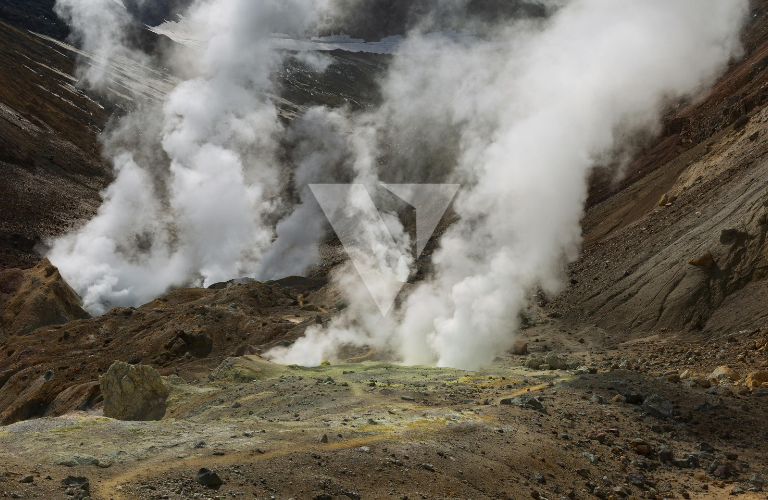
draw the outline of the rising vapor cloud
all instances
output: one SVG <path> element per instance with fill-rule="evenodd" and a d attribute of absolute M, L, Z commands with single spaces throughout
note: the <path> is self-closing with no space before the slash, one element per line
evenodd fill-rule
<path fill-rule="evenodd" d="M 442 235 L 439 250 L 433 253 L 434 275 L 406 291 L 401 307 L 383 318 L 351 264 L 339 267 L 333 280 L 348 295 L 351 305 L 328 325 L 312 327 L 292 346 L 269 353 L 278 362 L 313 365 L 333 358 L 342 345 L 372 345 L 405 363 L 477 368 L 511 346 L 528 293 L 538 287 L 551 294 L 561 289 L 563 266 L 578 255 L 587 177 L 596 160 L 615 148 L 624 131 L 656 129 L 664 104 L 677 96 L 704 91 L 740 51 L 739 33 L 748 8 L 748 0 L 644 0 L 580 0 L 544 2 L 551 15 L 533 20 L 484 21 L 483 38 L 432 36 L 418 24 L 398 49 L 382 85 L 383 103 L 377 110 L 354 113 L 341 109 L 312 108 L 285 130 L 263 92 L 270 90 L 269 76 L 282 57 L 267 43 L 270 32 L 299 32 L 327 13 L 327 5 L 309 1 L 206 0 L 195 5 L 186 15 L 206 31 L 207 48 L 194 63 L 198 76 L 180 83 L 162 106 L 129 115 L 106 140 L 118 175 L 96 217 L 77 232 L 57 240 L 49 256 L 96 314 L 113 305 L 137 305 L 181 284 L 205 284 L 253 274 L 263 279 L 301 273 L 316 260 L 328 225 L 308 185 L 349 181 L 365 185 L 376 201 L 379 183 L 443 182 L 463 185 L 453 206 L 459 220 Z M 391 237 L 403 248 L 411 244 L 393 210 L 382 210 Z M 445 1 L 436 15 L 425 15 L 426 27 L 447 14 L 460 15 L 467 2 Z M 58 0 L 72 12 L 94 8 L 90 0 Z M 288 166 L 277 161 L 280 139 L 293 145 Z M 289 189 L 299 194 L 299 202 L 291 208 L 283 194 Z M 385 270 L 393 260 L 385 255 L 377 265 Z M 274 229 L 270 217 L 287 212 Z M 378 160 L 385 151 L 390 161 L 384 165 Z M 84 16 L 70 15 L 71 23 Z"/>
<path fill-rule="evenodd" d="M 485 43 L 463 43 L 436 37 L 411 37 L 399 50 L 384 86 L 385 106 L 365 120 L 383 133 L 400 130 L 413 135 L 415 126 L 433 142 L 456 133 L 458 160 L 446 171 L 425 162 L 415 154 L 407 175 L 420 178 L 438 175 L 440 180 L 464 185 L 454 208 L 461 219 L 442 236 L 439 249 L 434 255 L 435 276 L 413 289 L 395 318 L 378 319 L 369 304 L 354 305 L 327 328 L 313 327 L 290 348 L 273 350 L 274 360 L 315 365 L 344 345 L 372 345 L 391 352 L 406 364 L 429 364 L 475 369 L 510 347 L 529 291 L 539 287 L 551 295 L 560 291 L 564 265 L 577 257 L 581 240 L 580 221 L 587 192 L 587 177 L 597 158 L 616 147 L 619 131 L 657 128 L 663 104 L 676 96 L 703 91 L 739 52 L 739 33 L 749 2 L 575 0 L 563 3 L 546 21 L 490 26 L 487 31 L 495 34 Z M 349 290 L 349 296 L 366 298 L 366 294 Z M 381 171 L 383 177 L 401 174 Z"/>

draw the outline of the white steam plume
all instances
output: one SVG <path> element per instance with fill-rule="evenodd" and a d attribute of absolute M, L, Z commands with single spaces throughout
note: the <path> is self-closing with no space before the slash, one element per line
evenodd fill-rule
<path fill-rule="evenodd" d="M 272 229 L 265 219 L 281 207 L 280 194 L 285 187 L 287 176 L 276 161 L 277 139 L 283 131 L 275 109 L 263 93 L 271 89 L 270 76 L 280 57 L 269 45 L 269 35 L 274 32 L 297 32 L 314 20 L 322 2 L 307 0 L 200 0 L 185 14 L 210 42 L 191 67 L 199 75 L 176 86 L 161 107 L 143 107 L 131 113 L 107 139 L 108 153 L 113 154 L 117 177 L 96 217 L 75 233 L 56 240 L 49 255 L 73 287 L 83 296 L 86 308 L 93 313 L 103 313 L 111 306 L 131 306 L 151 300 L 171 287 L 186 284 L 203 285 L 255 273 L 261 257 L 271 243 Z M 67 12 L 69 21 L 84 40 L 103 41 L 110 46 L 121 46 L 121 36 L 110 37 L 114 24 L 95 22 L 109 0 L 59 0 L 58 10 Z"/>
<path fill-rule="evenodd" d="M 739 33 L 749 5 L 748 0 L 573 0 L 564 4 L 551 18 L 539 24 L 521 23 L 496 27 L 492 43 L 470 44 L 431 37 L 411 37 L 398 51 L 384 87 L 386 103 L 380 111 L 364 119 L 382 134 L 399 127 L 411 135 L 414 123 L 424 127 L 423 134 L 442 137 L 434 131 L 457 130 L 458 161 L 441 179 L 464 185 L 454 207 L 461 219 L 442 236 L 440 250 L 434 254 L 435 276 L 412 290 L 399 314 L 383 319 L 365 301 L 367 293 L 348 293 L 353 304 L 327 328 L 313 327 L 290 348 L 273 350 L 273 360 L 286 363 L 315 364 L 333 358 L 340 345 L 371 345 L 393 351 L 403 362 L 475 369 L 511 346 L 518 323 L 517 314 L 526 304 L 526 294 L 537 285 L 552 294 L 560 290 L 563 265 L 577 256 L 581 238 L 579 223 L 587 193 L 586 179 L 597 158 L 614 147 L 620 130 L 657 127 L 663 104 L 672 97 L 704 90 L 739 52 Z M 346 275 L 340 276 L 343 284 L 353 281 Z M 370 143 L 362 155 L 369 158 Z"/>
<path fill-rule="evenodd" d="M 120 4 L 112 0 L 57 0 L 54 6 L 55 13 L 67 22 L 71 29 L 71 38 L 85 51 L 96 56 L 93 62 L 81 58 L 77 71 L 78 75 L 93 87 L 100 88 L 108 76 L 107 60 L 124 57 L 143 63 L 147 58 L 144 54 L 129 47 L 126 42 L 127 31 L 132 22 L 130 16 Z"/>
<path fill-rule="evenodd" d="M 309 184 L 345 182 L 362 183 L 381 206 L 378 183 L 443 182 L 463 185 L 454 208 L 460 220 L 445 233 L 433 257 L 435 275 L 411 289 L 401 307 L 383 318 L 351 264 L 344 265 L 333 276 L 352 304 L 327 327 L 313 327 L 290 348 L 272 351 L 275 361 L 313 365 L 333 357 L 342 345 L 370 345 L 389 352 L 405 363 L 477 368 L 510 346 L 528 292 L 537 286 L 552 294 L 560 290 L 563 265 L 578 254 L 587 175 L 597 159 L 614 149 L 625 131 L 656 128 L 663 104 L 672 97 L 704 90 L 739 51 L 739 34 L 749 0 L 550 0 L 554 12 L 549 19 L 484 26 L 489 40 L 413 35 L 399 47 L 383 85 L 384 104 L 378 110 L 356 114 L 314 107 L 289 128 L 286 138 L 294 147 L 294 190 L 300 202 L 277 227 L 275 243 L 269 220 L 285 210 L 289 176 L 277 160 L 278 141 L 285 132 L 264 92 L 271 92 L 270 75 L 281 59 L 267 41 L 271 32 L 294 33 L 316 20 L 326 6 L 311 0 L 199 0 L 185 16 L 202 29 L 208 47 L 186 69 L 197 76 L 178 85 L 162 106 L 141 108 L 122 120 L 106 141 L 117 175 L 97 216 L 77 232 L 57 240 L 49 256 L 95 314 L 113 305 L 134 305 L 148 301 L 174 285 L 202 285 L 250 274 L 265 278 L 301 273 L 318 258 L 317 245 L 326 234 L 325 218 L 309 190 Z M 127 55 L 120 33 L 127 25 L 122 17 L 111 19 L 109 0 L 58 0 L 57 5 L 87 48 L 104 56 Z M 410 245 L 401 224 L 391 213 L 381 214 L 393 239 L 401 248 Z M 374 266 L 393 275 L 391 244 Z M 463 0 L 446 0 L 446 12 L 454 17 L 468 3 Z M 359 234 L 381 234 L 363 218 Z M 105 75 L 97 71 L 87 77 L 96 86 Z M 321 71 L 327 60 L 306 60 Z M 389 154 L 389 165 L 380 170 L 382 153 Z"/>

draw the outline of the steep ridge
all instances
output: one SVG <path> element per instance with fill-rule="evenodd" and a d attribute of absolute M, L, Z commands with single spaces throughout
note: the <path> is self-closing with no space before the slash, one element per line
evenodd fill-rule
<path fill-rule="evenodd" d="M 4 214 L 0 222 L 0 268 L 34 266 L 39 259 L 34 248 L 43 240 L 70 228 L 78 221 L 93 215 L 99 203 L 99 191 L 106 186 L 108 173 L 101 161 L 97 135 L 108 119 L 110 113 L 105 107 L 75 87 L 74 61 L 39 38 L 0 22 L 0 112 L 0 213 Z"/>
<path fill-rule="evenodd" d="M 768 64 L 768 21 L 765 2 L 757 3 L 752 13 L 752 22 L 744 36 L 746 53 L 743 59 L 733 63 L 726 74 L 705 97 L 673 109 L 666 117 L 664 135 L 629 165 L 622 189 L 615 195 L 590 207 L 583 218 L 584 246 L 583 256 L 570 267 L 571 281 L 568 289 L 549 307 L 565 309 L 574 322 L 595 323 L 609 330 L 640 335 L 653 331 L 704 330 L 706 335 L 764 326 L 766 319 L 764 308 L 768 260 L 766 207 L 768 203 L 768 144 L 766 140 Z M 592 191 L 592 203 L 599 201 L 604 185 L 597 184 Z"/>

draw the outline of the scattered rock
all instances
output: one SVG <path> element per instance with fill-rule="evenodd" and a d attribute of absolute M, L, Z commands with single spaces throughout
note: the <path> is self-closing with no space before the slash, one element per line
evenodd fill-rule
<path fill-rule="evenodd" d="M 84 491 L 87 495 L 90 491 L 90 486 L 89 481 L 87 478 L 80 476 L 66 476 L 62 481 L 63 484 L 70 487 L 74 490 Z"/>
<path fill-rule="evenodd" d="M 521 340 L 517 340 L 514 344 L 510 352 L 515 355 L 523 355 L 528 354 L 528 344 Z"/>
<path fill-rule="evenodd" d="M 34 481 L 34 476 L 32 475 L 26 475 L 17 481 L 20 483 L 26 483 L 24 484 L 33 483 Z"/>
<path fill-rule="evenodd" d="M 701 451 L 709 453 L 714 452 L 715 450 L 714 446 L 706 442 L 703 442 L 698 445 L 698 449 Z"/>
<path fill-rule="evenodd" d="M 595 404 L 605 404 L 607 403 L 607 399 L 602 396 L 595 394 L 593 394 L 589 401 Z"/>
<path fill-rule="evenodd" d="M 558 370 L 567 368 L 567 365 L 564 360 L 553 352 L 548 352 L 544 359 L 544 363 L 548 365 L 552 369 Z"/>
<path fill-rule="evenodd" d="M 741 377 L 739 373 L 729 367 L 724 365 L 717 368 L 710 374 L 709 378 L 712 379 L 721 380 L 725 379 L 730 381 L 735 382 L 741 379 Z"/>
<path fill-rule="evenodd" d="M 749 123 L 750 119 L 751 118 L 747 115 L 741 115 L 733 124 L 733 129 L 735 130 L 739 130 L 744 127 Z"/>
<path fill-rule="evenodd" d="M 638 472 L 628 473 L 626 477 L 626 482 L 634 486 L 641 487 L 645 484 L 645 477 L 642 473 Z"/>
<path fill-rule="evenodd" d="M 644 400 L 643 396 L 639 393 L 630 390 L 623 393 L 623 396 L 628 404 L 642 404 Z"/>
<path fill-rule="evenodd" d="M 324 434 L 318 438 L 318 441 L 321 443 L 328 443 L 329 441 L 327 434 Z"/>
<path fill-rule="evenodd" d="M 639 439 L 633 439 L 629 444 L 630 448 L 638 454 L 645 456 L 650 454 L 653 450 L 650 444 L 643 440 L 638 438 Z"/>
<path fill-rule="evenodd" d="M 666 377 L 666 381 L 669 383 L 679 383 L 682 377 L 678 374 L 671 374 Z"/>
<path fill-rule="evenodd" d="M 209 488 L 214 489 L 218 489 L 223 483 L 219 476 L 213 471 L 207 468 L 201 468 L 196 475 L 196 479 L 198 483 Z"/>
<path fill-rule="evenodd" d="M 500 403 L 504 405 L 516 405 L 522 407 L 528 408 L 544 412 L 545 410 L 543 404 L 536 397 L 526 394 L 524 394 L 514 398 L 510 398 L 502 399 Z"/>
<path fill-rule="evenodd" d="M 144 365 L 132 365 L 122 362 L 115 362 L 99 380 L 104 399 L 104 416 L 122 420 L 159 420 L 165 415 L 166 407 L 165 403 L 169 393 L 161 377 L 154 368 Z"/>
<path fill-rule="evenodd" d="M 689 379 L 692 385 L 693 384 L 694 384 L 706 389 L 711 387 L 711 382 L 707 379 L 703 377 L 693 376 Z"/>
<path fill-rule="evenodd" d="M 648 414 L 661 419 L 665 419 L 671 417 L 673 412 L 673 405 L 665 398 L 656 394 L 654 394 L 643 401 L 642 409 Z"/>
<path fill-rule="evenodd" d="M 700 267 L 708 269 L 712 269 L 714 266 L 714 259 L 712 255 L 708 250 L 703 255 L 690 261 L 689 265 Z"/>
<path fill-rule="evenodd" d="M 539 369 L 542 364 L 544 364 L 544 361 L 541 355 L 534 353 L 530 354 L 525 363 L 525 367 L 536 370 Z"/>
<path fill-rule="evenodd" d="M 754 371 L 748 374 L 746 379 L 746 383 L 748 387 L 761 387 L 764 383 L 768 382 L 768 371 L 764 370 L 760 370 L 758 371 Z"/>

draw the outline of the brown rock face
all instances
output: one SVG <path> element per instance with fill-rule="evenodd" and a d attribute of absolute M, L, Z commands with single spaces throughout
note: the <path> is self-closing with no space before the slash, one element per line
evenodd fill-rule
<path fill-rule="evenodd" d="M 99 377 L 99 381 L 104 398 L 104 416 L 122 420 L 160 420 L 165 414 L 166 408 L 165 404 L 169 392 L 158 372 L 152 367 L 145 365 L 132 365 L 118 361 L 113 364 L 105 374 Z"/>
<path fill-rule="evenodd" d="M 25 270 L 13 269 L 0 271 L 0 341 L 10 335 L 27 335 L 39 327 L 63 324 L 78 319 L 84 319 L 89 317 L 88 313 L 82 309 L 80 298 L 63 279 L 57 268 L 44 258 L 38 265 L 31 269 Z"/>
<path fill-rule="evenodd" d="M 57 395 L 55 399 L 50 404 L 45 412 L 45 416 L 59 416 L 74 411 L 84 411 L 89 409 L 101 400 L 101 392 L 99 382 L 89 382 L 69 387 Z"/>

